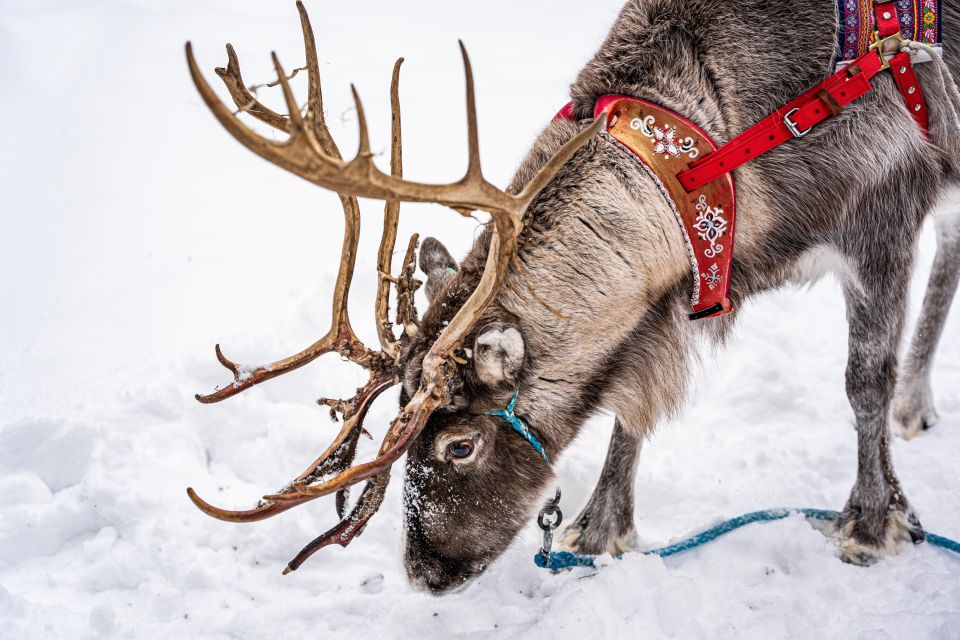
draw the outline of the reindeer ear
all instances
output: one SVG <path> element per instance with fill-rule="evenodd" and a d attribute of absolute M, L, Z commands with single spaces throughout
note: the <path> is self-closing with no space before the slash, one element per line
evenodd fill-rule
<path fill-rule="evenodd" d="M 474 370 L 481 381 L 490 386 L 496 386 L 504 382 L 514 383 L 524 361 L 525 347 L 523 337 L 517 328 L 501 323 L 493 323 L 484 329 L 475 340 L 473 352 Z"/>
<path fill-rule="evenodd" d="M 428 237 L 421 244 L 419 260 L 420 268 L 428 277 L 425 289 L 428 302 L 432 303 L 434 298 L 442 283 L 449 277 L 457 272 L 457 264 L 447 249 L 436 238 Z"/>

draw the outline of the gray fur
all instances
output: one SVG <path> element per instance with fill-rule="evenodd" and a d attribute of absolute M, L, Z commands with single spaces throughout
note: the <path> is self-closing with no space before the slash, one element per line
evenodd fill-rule
<path fill-rule="evenodd" d="M 951 201 L 941 215 L 936 218 L 938 247 L 918 322 L 901 374 L 894 412 L 894 422 L 903 437 L 911 438 L 934 425 L 938 418 L 934 403 L 930 377 L 932 364 L 948 313 L 960 280 L 960 203 Z"/>
<path fill-rule="evenodd" d="M 737 309 L 751 296 L 795 281 L 812 255 L 835 254 L 843 265 L 850 333 L 847 391 L 858 422 L 859 474 L 838 528 L 842 558 L 861 563 L 896 552 L 898 542 L 915 538 L 920 530 L 890 462 L 888 418 L 895 389 L 897 360 L 916 239 L 924 218 L 947 187 L 957 184 L 960 143 L 956 113 L 933 63 L 917 68 L 930 111 L 930 140 L 923 139 L 888 73 L 874 79 L 875 90 L 800 140 L 791 141 L 737 171 L 738 215 L 732 298 Z M 674 217 L 655 185 L 629 153 L 599 137 L 575 154 L 528 210 L 518 258 L 481 325 L 498 322 L 519 328 L 525 347 L 517 411 L 534 430 L 553 460 L 571 443 L 590 414 L 613 411 L 623 426 L 614 433 L 637 441 L 676 412 L 685 396 L 690 367 L 702 338 L 723 342 L 737 315 L 691 323 L 687 320 L 690 277 L 686 250 Z M 579 118 L 590 118 L 595 100 L 603 94 L 624 94 L 653 101 L 693 119 L 721 144 L 832 73 L 837 24 L 834 0 L 629 0 L 603 45 L 570 88 Z M 463 584 L 497 558 L 532 514 L 552 478 L 551 470 L 516 433 L 479 412 L 503 408 L 513 392 L 509 385 L 489 385 L 467 364 L 450 391 L 456 403 L 435 414 L 407 458 L 405 563 L 412 580 L 438 592 Z M 608 548 L 628 530 L 616 512 L 627 513 L 635 459 L 611 452 L 596 492 L 569 535 L 582 550 Z M 407 347 L 403 403 L 417 386 L 422 355 L 477 284 L 490 240 L 489 228 L 453 275 L 438 288 L 416 339 Z M 955 284 L 957 250 L 945 234 L 934 284 L 908 370 L 921 389 Z M 549 124 L 518 170 L 511 189 L 517 190 L 581 125 L 562 121 Z M 434 442 L 452 431 L 476 437 L 481 444 L 469 464 L 451 464 L 438 455 Z M 957 9 L 945 5 L 948 56 L 956 41 Z M 956 76 L 958 61 L 946 58 Z"/>

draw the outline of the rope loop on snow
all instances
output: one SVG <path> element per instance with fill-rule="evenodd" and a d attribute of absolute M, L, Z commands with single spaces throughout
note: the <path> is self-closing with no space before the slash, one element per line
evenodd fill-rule
<path fill-rule="evenodd" d="M 700 533 L 673 544 L 661 548 L 638 552 L 644 555 L 656 555 L 662 557 L 667 557 L 685 552 L 708 543 L 741 527 L 758 522 L 769 522 L 784 519 L 794 513 L 799 513 L 812 520 L 828 521 L 836 519 L 840 514 L 836 511 L 808 508 L 779 508 L 748 513 L 725 521 Z M 546 537 L 548 532 L 552 542 L 552 531 L 545 531 L 544 547 L 534 558 L 535 564 L 539 567 L 555 572 L 578 567 L 597 568 L 595 555 L 551 551 Z M 960 543 L 945 537 L 925 532 L 926 542 L 937 547 L 960 554 Z"/>

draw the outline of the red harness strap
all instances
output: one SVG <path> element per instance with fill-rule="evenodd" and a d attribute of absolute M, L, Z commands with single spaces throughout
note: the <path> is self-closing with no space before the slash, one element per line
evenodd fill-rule
<path fill-rule="evenodd" d="M 899 46 L 896 54 L 889 62 L 897 86 L 903 96 L 908 109 L 925 136 L 928 130 L 928 116 L 926 104 L 908 52 L 899 51 Z M 900 43 L 904 42 L 895 2 L 883 2 L 875 5 L 875 16 L 877 23 L 876 41 L 874 45 L 878 48 L 878 52 L 883 56 L 886 42 L 890 41 Z"/>
<path fill-rule="evenodd" d="M 895 2 L 884 2 L 876 5 L 876 16 L 879 29 L 872 49 L 843 69 L 736 137 L 720 149 L 691 164 L 688 169 L 678 175 L 680 182 L 688 192 L 707 184 L 791 139 L 803 137 L 816 125 L 841 111 L 843 107 L 861 97 L 872 89 L 870 81 L 880 71 L 890 68 L 911 114 L 926 135 L 928 121 L 925 101 L 908 52 L 898 52 L 889 62 L 884 54 L 887 43 L 904 41 L 898 23 Z"/>

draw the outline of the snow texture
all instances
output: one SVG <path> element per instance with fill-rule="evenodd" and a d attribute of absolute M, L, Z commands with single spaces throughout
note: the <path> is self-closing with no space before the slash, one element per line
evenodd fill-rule
<path fill-rule="evenodd" d="M 3 0 L 0 4 L 0 75 L 3 79 L 0 240 L 0 330 L 0 638 L 488 638 L 960 638 L 960 560 L 930 547 L 912 548 L 867 570 L 840 563 L 825 538 L 799 518 L 747 528 L 700 549 L 668 560 L 632 555 L 601 570 L 552 575 L 533 567 L 538 534 L 532 523 L 491 570 L 461 593 L 436 599 L 408 587 L 399 556 L 401 514 L 398 472 L 382 511 L 350 549 L 328 548 L 286 578 L 279 572 L 300 546 L 335 522 L 332 500 L 320 500 L 262 523 L 240 526 L 210 520 L 187 502 L 186 485 L 223 507 L 245 507 L 299 473 L 335 432 L 316 397 L 350 395 L 363 374 L 332 356 L 218 405 L 202 406 L 191 397 L 231 381 L 213 357 L 214 342 L 241 364 L 291 355 L 325 332 L 342 225 L 336 198 L 256 158 L 227 135 L 204 108 L 188 78 L 181 45 L 191 38 L 204 71 L 225 63 L 224 42 L 236 44 L 248 83 L 272 80 L 268 52 L 275 48 L 289 69 L 303 63 L 294 3 L 221 0 Z M 658 430 L 644 451 L 637 484 L 638 533 L 645 544 L 662 545 L 727 517 L 771 506 L 842 507 L 856 472 L 855 435 L 843 383 L 846 331 L 837 283 L 826 280 L 806 291 L 782 291 L 751 303 L 722 359 L 710 354 L 684 416 Z M 566 86 L 612 23 L 620 2 L 530 2 L 309 2 L 317 32 L 330 123 L 344 150 L 355 149 L 356 133 L 348 86 L 354 80 L 365 99 L 376 151 L 387 148 L 389 74 L 394 57 L 402 54 L 407 177 L 435 181 L 457 178 L 466 157 L 457 36 L 468 43 L 477 75 L 482 148 L 488 178 L 504 185 L 533 135 L 565 101 Z M 908 495 L 929 530 L 960 536 L 957 461 L 960 456 L 960 314 L 953 312 L 933 378 L 943 420 L 915 442 L 895 442 L 895 461 Z M 583 505 L 599 472 L 613 418 L 593 419 L 557 466 L 568 520 Z M 367 216 L 351 305 L 361 337 L 375 343 L 371 314 L 381 205 L 365 202 Z M 400 239 L 416 230 L 436 235 L 461 256 L 478 230 L 478 222 L 427 207 L 405 206 Z M 923 235 L 912 299 L 916 311 L 935 246 L 931 228 Z M 367 426 L 379 436 L 395 409 L 395 394 L 376 403 Z M 263 99 L 282 110 L 279 92 L 262 90 Z M 370 457 L 376 444 L 363 440 L 360 455 Z M 293 85 L 305 95 L 302 73 Z"/>

